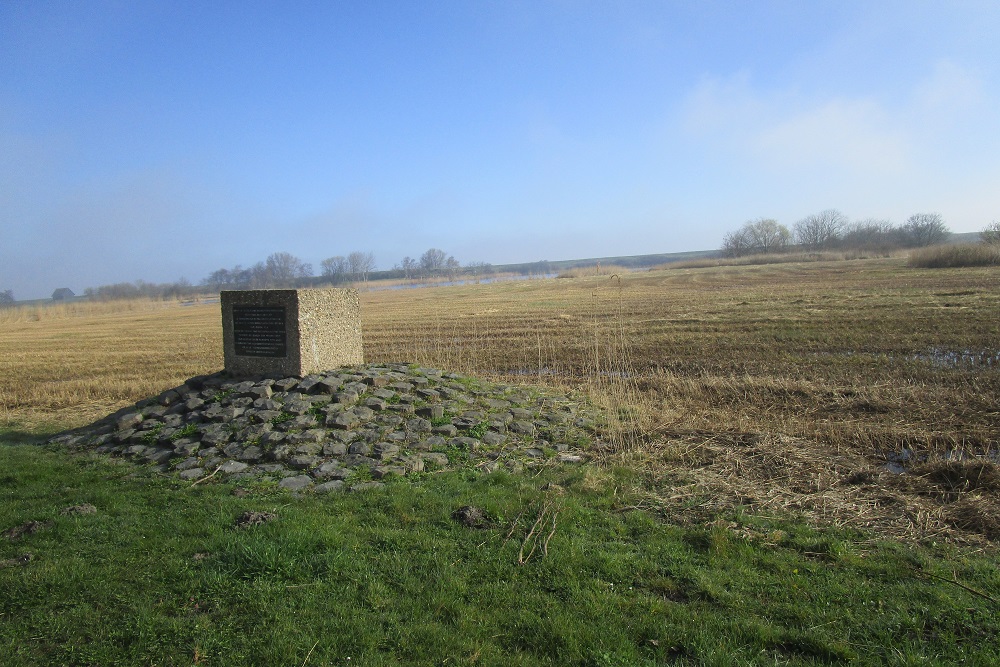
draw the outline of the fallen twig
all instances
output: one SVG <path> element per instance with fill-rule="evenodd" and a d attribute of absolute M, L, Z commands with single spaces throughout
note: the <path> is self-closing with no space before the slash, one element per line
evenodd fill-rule
<path fill-rule="evenodd" d="M 918 574 L 924 575 L 931 578 L 952 584 L 968 592 L 991 602 L 994 604 L 998 604 L 997 600 L 989 595 L 965 585 L 953 579 L 949 579 L 932 573 L 920 570 L 917 570 Z"/>
<path fill-rule="evenodd" d="M 213 477 L 220 471 L 223 464 L 220 464 L 212 473 L 205 477 L 199 479 L 193 483 L 187 488 L 192 488 L 197 485 Z"/>

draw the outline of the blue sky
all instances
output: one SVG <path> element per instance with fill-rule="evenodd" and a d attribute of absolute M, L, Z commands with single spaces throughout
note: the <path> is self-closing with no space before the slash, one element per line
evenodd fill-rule
<path fill-rule="evenodd" d="M 322 259 L 356 250 L 373 251 L 381 269 L 435 246 L 465 261 L 500 263 L 710 249 L 744 221 L 767 215 L 789 226 L 810 213 L 836 207 L 853 219 L 880 217 L 900 223 L 913 212 L 940 212 L 953 231 L 977 231 L 1000 215 L 1000 2 L 590 2 L 573 0 L 413 2 L 57 2 L 6 0 L 0 4 L 0 286 L 22 299 L 48 296 L 57 287 L 82 288 L 121 281 L 198 281 L 217 268 L 252 264 L 277 251 L 291 252 L 317 267 Z"/>

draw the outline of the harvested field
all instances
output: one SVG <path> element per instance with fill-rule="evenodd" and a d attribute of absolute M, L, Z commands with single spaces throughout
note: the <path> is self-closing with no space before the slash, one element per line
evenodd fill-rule
<path fill-rule="evenodd" d="M 410 362 L 499 380 L 586 390 L 611 418 L 609 463 L 623 463 L 645 471 L 647 502 L 696 521 L 707 509 L 743 505 L 763 511 L 793 509 L 818 520 L 868 527 L 918 538 L 976 540 L 996 534 L 988 519 L 998 499 L 995 485 L 958 481 L 935 469 L 962 455 L 980 467 L 980 479 L 994 479 L 1000 427 L 1000 268 L 931 269 L 908 268 L 903 258 L 753 266 L 725 266 L 426 289 L 374 291 L 362 294 L 366 359 L 371 362 Z M 135 401 L 222 366 L 218 304 L 141 308 L 135 304 L 113 311 L 42 311 L 33 318 L 6 311 L 0 341 L 0 370 L 8 380 L 0 391 L 0 422 L 8 429 L 31 431 L 81 425 Z M 901 475 L 886 469 L 887 462 L 910 471 Z"/>

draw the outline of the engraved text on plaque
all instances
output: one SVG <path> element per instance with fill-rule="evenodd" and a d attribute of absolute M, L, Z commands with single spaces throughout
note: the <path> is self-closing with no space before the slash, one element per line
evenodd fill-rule
<path fill-rule="evenodd" d="M 233 329 L 235 353 L 240 356 L 271 357 L 283 357 L 287 356 L 285 306 L 267 306 L 233 305 Z"/>

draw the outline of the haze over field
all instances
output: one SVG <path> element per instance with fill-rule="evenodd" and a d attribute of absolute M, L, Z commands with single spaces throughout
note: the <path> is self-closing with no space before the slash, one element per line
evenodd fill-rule
<path fill-rule="evenodd" d="M 0 4 L 0 286 L 22 299 L 46 297 L 58 286 L 83 287 L 129 280 L 199 280 L 216 268 L 253 263 L 281 250 L 313 263 L 354 250 L 373 251 L 380 269 L 437 246 L 460 260 L 500 263 L 718 248 L 724 234 L 752 218 L 768 215 L 789 226 L 810 213 L 836 207 L 854 219 L 873 216 L 901 223 L 914 212 L 940 212 L 953 232 L 977 231 L 1000 216 L 1000 4 L 993 2 L 690 2 L 508 2 L 206 3 L 36 2 L 9 0 Z"/>

